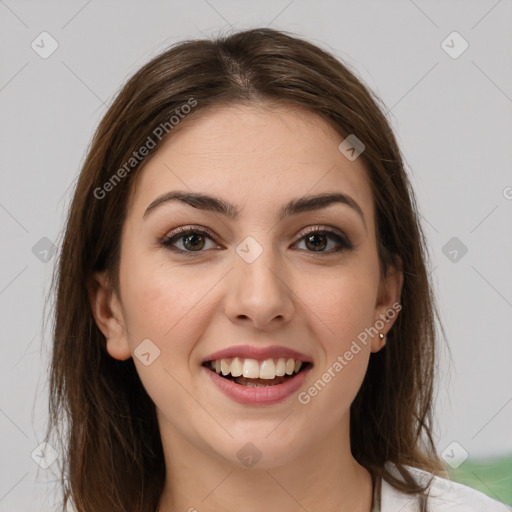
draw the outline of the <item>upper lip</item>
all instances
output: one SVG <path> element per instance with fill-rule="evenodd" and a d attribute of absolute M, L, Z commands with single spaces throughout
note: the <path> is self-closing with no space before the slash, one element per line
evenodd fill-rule
<path fill-rule="evenodd" d="M 263 360 L 273 358 L 292 358 L 299 361 L 312 363 L 312 361 L 310 357 L 293 349 L 277 345 L 265 347 L 246 345 L 236 345 L 213 353 L 206 357 L 203 362 L 218 360 L 225 358 L 241 357 L 242 358 L 250 358 L 258 360 Z"/>

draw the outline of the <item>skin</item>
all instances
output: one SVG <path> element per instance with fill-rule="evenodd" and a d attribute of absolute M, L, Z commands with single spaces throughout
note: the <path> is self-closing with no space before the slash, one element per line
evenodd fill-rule
<path fill-rule="evenodd" d="M 371 511 L 372 488 L 370 473 L 355 461 L 350 452 L 349 409 L 363 381 L 371 353 L 381 350 L 384 342 L 375 335 L 350 362 L 305 406 L 294 396 L 272 406 L 242 406 L 223 396 L 200 367 L 206 357 L 219 349 L 241 344 L 288 346 L 310 356 L 315 364 L 300 391 L 307 390 L 347 350 L 358 335 L 399 302 L 403 278 L 401 272 L 391 270 L 385 278 L 379 274 L 373 200 L 363 159 L 349 160 L 337 149 L 343 138 L 318 115 L 298 109 L 239 105 L 215 108 L 172 134 L 139 173 L 122 234 L 119 296 L 110 292 L 105 273 L 94 274 L 92 304 L 95 320 L 107 339 L 107 350 L 114 359 L 129 359 L 141 341 L 148 338 L 160 349 L 160 356 L 147 367 L 135 356 L 134 361 L 144 387 L 156 405 L 167 470 L 166 482 L 159 508 L 160 512 L 229 510 L 290 512 L 301 511 Z M 241 208 L 240 218 L 235 220 L 175 201 L 156 207 L 144 218 L 145 209 L 157 196 L 172 190 L 201 192 L 223 198 Z M 350 195 L 361 207 L 365 221 L 352 209 L 342 203 L 295 215 L 276 223 L 275 216 L 282 205 L 295 197 L 335 191 Z M 189 257 L 159 245 L 161 240 L 179 226 L 204 226 L 216 233 L 216 240 L 204 239 L 205 247 Z M 329 236 L 318 240 L 329 245 L 317 253 L 300 233 L 317 226 L 334 228 L 344 233 L 356 247 L 328 254 L 338 243 Z M 252 236 L 264 251 L 253 263 L 247 263 L 235 250 L 247 236 Z M 236 454 L 247 442 L 254 443 L 262 457 L 251 469 L 244 466 Z M 395 320 L 390 320 L 380 332 L 386 335 Z M 182 237 L 174 247 L 187 250 Z"/>

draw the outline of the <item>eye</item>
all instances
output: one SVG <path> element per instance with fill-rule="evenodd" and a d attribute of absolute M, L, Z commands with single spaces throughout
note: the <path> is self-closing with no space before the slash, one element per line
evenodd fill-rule
<path fill-rule="evenodd" d="M 207 228 L 180 227 L 176 230 L 164 238 L 161 242 L 163 246 L 169 249 L 183 253 L 187 253 L 202 252 L 203 249 L 213 248 L 218 246 L 214 241 L 214 236 Z M 206 247 L 208 240 L 213 243 L 211 247 Z M 179 247 L 175 247 L 177 243 Z"/>
<path fill-rule="evenodd" d="M 306 232 L 302 232 L 300 240 L 297 243 L 304 241 L 304 243 L 308 252 L 332 253 L 347 250 L 353 249 L 354 246 L 347 237 L 335 231 L 319 227 L 316 227 Z M 329 245 L 329 239 L 334 242 L 334 248 L 331 247 L 331 250 L 325 250 Z"/>
<path fill-rule="evenodd" d="M 171 250 L 184 254 L 191 255 L 195 253 L 203 252 L 203 250 L 219 247 L 212 232 L 206 228 L 197 228 L 189 226 L 187 227 L 181 227 L 172 232 L 161 241 L 161 245 Z M 329 254 L 355 248 L 347 237 L 333 230 L 319 227 L 317 227 L 301 233 L 301 237 L 295 245 L 304 241 L 307 252 L 312 252 Z M 326 251 L 329 246 L 329 242 L 335 246 Z M 208 242 L 210 242 L 210 246 L 208 248 Z"/>

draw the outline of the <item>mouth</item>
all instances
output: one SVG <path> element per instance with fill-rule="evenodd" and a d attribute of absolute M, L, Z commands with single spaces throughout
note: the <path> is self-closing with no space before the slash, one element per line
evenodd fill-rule
<path fill-rule="evenodd" d="M 214 359 L 203 362 L 202 366 L 221 377 L 240 386 L 258 388 L 265 388 L 285 384 L 294 379 L 297 375 L 307 371 L 312 367 L 312 363 L 289 357 L 284 357 L 268 358 L 263 360 L 259 360 L 252 358 L 236 357 L 228 358 Z"/>

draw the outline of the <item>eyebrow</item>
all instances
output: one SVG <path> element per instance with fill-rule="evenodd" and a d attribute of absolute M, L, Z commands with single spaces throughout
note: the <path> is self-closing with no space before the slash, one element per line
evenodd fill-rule
<path fill-rule="evenodd" d="M 231 219 L 236 219 L 239 215 L 241 210 L 237 206 L 217 197 L 212 196 L 197 192 L 193 192 L 172 191 L 163 194 L 152 201 L 145 211 L 143 218 L 145 218 L 158 207 L 166 203 L 174 201 L 179 201 L 198 209 L 221 214 Z M 339 193 L 325 193 L 297 198 L 290 201 L 281 208 L 277 216 L 278 223 L 286 217 L 306 212 L 322 209 L 334 204 L 342 204 L 348 206 L 360 216 L 366 229 L 365 217 L 361 208 L 355 200 L 346 194 L 338 192 Z"/>

